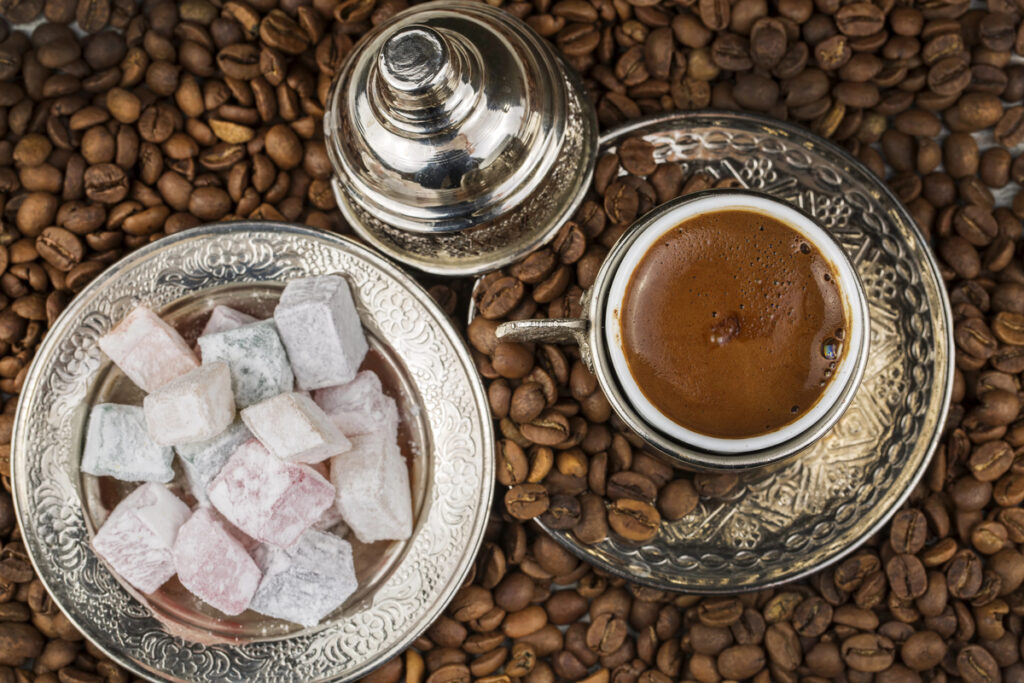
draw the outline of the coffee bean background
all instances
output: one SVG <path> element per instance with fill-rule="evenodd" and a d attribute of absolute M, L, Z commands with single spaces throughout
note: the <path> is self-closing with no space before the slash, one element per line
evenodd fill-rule
<path fill-rule="evenodd" d="M 646 454 L 618 421 L 573 347 L 498 343 L 493 330 L 503 320 L 575 314 L 609 247 L 633 219 L 667 199 L 711 186 L 713 179 L 653 163 L 650 144 L 636 138 L 599 160 L 590 197 L 551 245 L 484 279 L 472 295 L 480 314 L 466 330 L 499 430 L 498 492 L 487 536 L 470 579 L 441 618 L 411 648 L 369 677 L 373 681 L 607 682 L 720 681 L 1024 681 L 1024 420 L 1020 416 L 1024 365 L 1024 264 L 1021 260 L 1024 166 L 1024 2 L 780 0 L 489 0 L 531 24 L 583 75 L 604 128 L 647 114 L 712 106 L 753 111 L 798 122 L 846 147 L 893 187 L 935 249 L 954 306 L 957 375 L 945 438 L 924 480 L 886 530 L 846 560 L 804 582 L 737 597 L 701 598 L 652 590 L 592 571 L 526 521 L 537 516 L 591 544 L 611 534 L 639 542 L 694 509 L 701 497 L 725 497 L 738 483 L 731 475 L 683 475 Z M 0 391 L 6 396 L 0 420 L 0 683 L 123 681 L 131 679 L 82 638 L 45 592 L 26 557 L 10 499 L 10 434 L 16 399 L 36 347 L 70 298 L 103 269 L 134 248 L 201 223 L 236 218 L 294 220 L 325 230 L 346 231 L 331 194 L 321 119 L 330 79 L 361 34 L 408 6 L 404 0 L 0 0 Z M 445 282 L 430 291 L 455 316 L 469 302 L 469 283 Z"/>

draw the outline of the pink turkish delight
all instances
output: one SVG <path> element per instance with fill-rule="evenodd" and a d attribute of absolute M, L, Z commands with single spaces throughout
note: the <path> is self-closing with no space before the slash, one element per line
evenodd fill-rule
<path fill-rule="evenodd" d="M 348 437 L 376 432 L 390 432 L 396 430 L 399 420 L 398 410 L 394 399 L 384 394 L 380 379 L 373 371 L 365 370 L 358 373 L 350 383 L 317 390 L 313 393 L 313 399 L 330 418 L 337 427 Z"/>
<path fill-rule="evenodd" d="M 241 410 L 241 417 L 246 426 L 275 457 L 294 462 L 316 463 L 348 450 L 352 444 L 308 395 L 301 393 L 287 393 L 278 395 Z"/>
<path fill-rule="evenodd" d="M 238 448 L 207 488 L 208 499 L 221 514 L 242 531 L 257 540 L 281 547 L 286 547 L 294 543 L 303 532 L 319 519 L 325 510 L 333 503 L 335 489 L 325 478 L 309 467 L 286 462 L 275 457 L 258 441 L 250 440 Z"/>
<path fill-rule="evenodd" d="M 247 608 L 260 583 L 262 573 L 245 548 L 221 521 L 212 509 L 200 506 L 181 527 L 173 548 L 175 565 L 179 579 L 184 587 L 200 599 L 228 615 L 238 615 Z"/>
<path fill-rule="evenodd" d="M 205 336 L 235 329 L 242 326 L 257 322 L 257 318 L 244 313 L 224 305 L 218 305 L 214 307 L 200 336 Z"/>
<path fill-rule="evenodd" d="M 180 528 L 189 517 L 189 508 L 165 487 L 157 483 L 147 483 L 137 488 L 116 506 L 92 541 L 93 548 L 125 581 L 144 593 L 152 593 L 175 574 L 175 564 L 172 550 Z"/>
<path fill-rule="evenodd" d="M 137 385 L 146 392 L 152 392 L 168 382 L 190 371 L 199 365 L 197 358 L 178 332 L 147 307 L 139 306 L 111 331 L 100 338 L 98 343 L 102 351 Z"/>

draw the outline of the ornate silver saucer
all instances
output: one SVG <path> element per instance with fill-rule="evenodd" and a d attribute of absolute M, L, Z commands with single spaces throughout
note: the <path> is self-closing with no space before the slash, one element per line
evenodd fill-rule
<path fill-rule="evenodd" d="M 398 653 L 437 618 L 469 572 L 484 534 L 493 492 L 493 433 L 487 403 L 472 361 L 447 317 L 421 287 L 388 261 L 348 239 L 292 225 L 264 222 L 239 222 L 189 230 L 141 249 L 111 267 L 79 294 L 47 336 L 28 375 L 14 425 L 12 461 L 15 502 L 26 545 L 39 576 L 59 606 L 81 632 L 132 673 L 152 680 L 297 681 L 354 680 Z M 94 554 L 88 541 L 122 490 L 110 480 L 80 474 L 79 462 L 86 418 L 93 403 L 111 400 L 129 402 L 138 392 L 100 352 L 95 341 L 136 305 L 145 302 L 193 338 L 205 312 L 221 302 L 267 316 L 288 279 L 322 273 L 340 273 L 349 280 L 370 344 L 375 369 L 398 397 L 403 421 L 403 451 L 409 463 L 413 490 L 414 532 L 408 541 L 354 547 L 360 590 L 319 626 L 307 629 L 252 613 L 228 618 L 191 597 L 172 579 L 153 595 L 142 595 L 119 581 Z"/>
<path fill-rule="evenodd" d="M 765 588 L 803 577 L 845 556 L 878 531 L 906 499 L 923 474 L 938 443 L 951 392 L 954 368 L 951 312 L 943 284 L 928 245 L 904 207 L 877 177 L 845 151 L 797 126 L 733 112 L 693 112 L 641 120 L 606 133 L 601 141 L 602 154 L 629 137 L 640 136 L 655 145 L 657 163 L 681 164 L 686 176 L 701 170 L 719 179 L 734 178 L 740 187 L 768 194 L 804 209 L 837 238 L 857 268 L 867 296 L 871 322 L 870 353 L 861 385 L 848 411 L 824 437 L 784 467 L 741 474 L 741 483 L 726 500 L 702 499 L 697 510 L 677 522 L 665 522 L 651 542 L 637 546 L 612 538 L 595 545 L 583 545 L 568 531 L 545 530 L 578 556 L 616 575 L 657 588 L 707 594 L 724 594 Z"/>

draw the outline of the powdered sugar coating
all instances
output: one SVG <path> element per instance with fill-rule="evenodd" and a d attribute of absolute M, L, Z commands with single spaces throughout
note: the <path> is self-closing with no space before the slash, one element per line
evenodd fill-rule
<path fill-rule="evenodd" d="M 351 544 L 335 535 L 311 530 L 304 533 L 294 545 L 284 550 L 263 545 L 255 551 L 254 557 L 263 573 L 263 578 L 252 601 L 251 609 L 262 614 L 283 619 L 309 627 L 314 625 L 341 605 L 357 589 L 357 578 L 355 573 Z"/>
<path fill-rule="evenodd" d="M 292 280 L 287 285 L 274 312 L 274 318 L 283 341 L 299 388 L 309 390 L 346 383 L 352 380 L 369 349 L 348 283 L 339 275 L 327 275 Z"/>
<path fill-rule="evenodd" d="M 411 495 L 407 468 L 393 434 L 374 434 L 352 437 L 353 449 L 330 460 L 331 480 L 337 491 L 336 504 L 345 521 L 361 542 L 370 543 L 382 540 L 400 540 L 410 537 L 412 529 Z"/>
<path fill-rule="evenodd" d="M 229 531 L 211 508 L 199 507 L 181 527 L 173 547 L 174 562 L 181 584 L 197 597 L 228 615 L 237 615 L 246 610 L 261 580 L 261 572 L 244 547 Z"/>
<path fill-rule="evenodd" d="M 341 385 L 319 389 L 313 393 L 313 399 L 331 419 L 334 424 L 347 436 L 361 435 L 376 432 L 388 433 L 397 430 L 399 419 L 397 406 L 394 399 L 384 394 L 380 379 L 373 371 L 365 370 L 358 373 L 351 382 Z"/>
<path fill-rule="evenodd" d="M 224 517 L 246 534 L 259 541 L 281 547 L 289 546 L 318 519 L 334 500 L 334 488 L 325 478 L 309 467 L 286 462 L 275 457 L 257 440 L 250 440 L 238 448 L 207 488 L 208 499 Z"/>
<path fill-rule="evenodd" d="M 189 508 L 165 487 L 157 483 L 147 483 L 137 488 L 117 505 L 92 541 L 92 547 L 125 581 L 144 593 L 152 593 L 176 573 L 172 551 L 179 529 L 189 517 Z"/>
<path fill-rule="evenodd" d="M 218 361 L 200 366 L 166 384 L 146 397 L 143 404 L 148 432 L 155 443 L 162 445 L 173 445 L 193 443 L 208 440 L 225 430 L 234 418 L 235 408 L 231 385 L 231 376 L 227 363 Z"/>
<path fill-rule="evenodd" d="M 138 306 L 123 321 L 98 340 L 99 347 L 133 382 L 146 392 L 154 391 L 170 381 L 190 371 L 199 365 L 197 358 L 176 330 L 145 306 Z"/>
<path fill-rule="evenodd" d="M 211 439 L 193 444 L 181 444 L 174 448 L 181 462 L 193 496 L 201 503 L 208 502 L 206 488 L 230 457 L 241 444 L 253 438 L 251 433 L 240 420 L 236 420 L 225 430 Z"/>
<path fill-rule="evenodd" d="M 275 396 L 241 411 L 241 417 L 244 423 L 272 454 L 279 458 L 295 462 L 316 463 L 350 449 L 351 443 L 306 393 L 288 393 Z"/>
<path fill-rule="evenodd" d="M 113 404 L 97 404 L 91 409 L 80 467 L 80 471 L 97 476 L 110 476 L 123 481 L 170 482 L 174 476 L 172 466 L 173 452 L 171 448 L 154 443 L 146 428 L 143 410 L 140 406 Z"/>
<path fill-rule="evenodd" d="M 216 305 L 212 311 L 201 333 L 200 337 L 219 333 L 223 332 L 256 322 L 259 319 L 232 308 L 225 305 Z"/>
<path fill-rule="evenodd" d="M 236 405 L 241 409 L 293 389 L 294 379 L 287 355 L 273 320 L 264 320 L 219 333 L 204 335 L 198 341 L 204 365 L 218 360 L 228 363 L 231 374 L 231 383 Z"/>

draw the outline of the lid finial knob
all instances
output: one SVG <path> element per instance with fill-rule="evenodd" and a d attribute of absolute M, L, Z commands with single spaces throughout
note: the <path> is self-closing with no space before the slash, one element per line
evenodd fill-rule
<path fill-rule="evenodd" d="M 445 37 L 425 25 L 412 25 L 397 32 L 386 41 L 378 57 L 379 72 L 396 100 L 408 102 L 414 99 L 427 99 L 451 82 L 451 56 Z"/>

